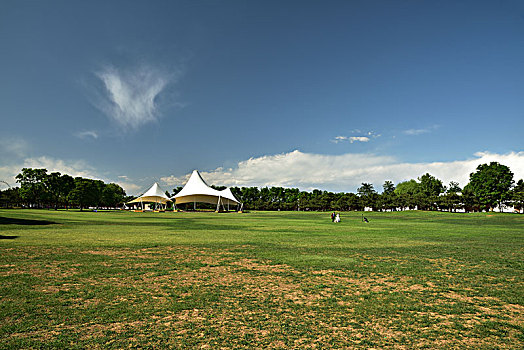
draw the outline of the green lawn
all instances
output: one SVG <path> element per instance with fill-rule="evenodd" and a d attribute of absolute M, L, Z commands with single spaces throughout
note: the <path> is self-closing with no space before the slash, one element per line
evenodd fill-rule
<path fill-rule="evenodd" d="M 366 213 L 370 223 L 361 223 L 361 213 L 342 213 L 342 223 L 332 224 L 328 213 L 262 212 L 218 214 L 214 213 L 154 213 L 51 211 L 41 210 L 0 210 L 0 348 L 142 348 L 146 347 L 201 348 L 440 348 L 523 349 L 524 342 L 524 215 L 506 214 L 461 214 L 422 212 Z"/>

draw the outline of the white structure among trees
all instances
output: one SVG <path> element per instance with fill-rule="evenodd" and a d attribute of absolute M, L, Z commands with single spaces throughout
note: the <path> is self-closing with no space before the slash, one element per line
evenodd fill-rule
<path fill-rule="evenodd" d="M 175 201 L 176 204 L 194 203 L 195 207 L 197 202 L 200 202 L 212 204 L 216 204 L 216 210 L 219 211 L 221 206 L 225 210 L 227 205 L 228 210 L 230 205 L 238 206 L 239 204 L 242 208 L 242 203 L 234 196 L 229 188 L 227 188 L 221 191 L 211 188 L 202 178 L 198 171 L 194 170 L 188 181 L 182 190 L 171 199 Z"/>
<path fill-rule="evenodd" d="M 153 203 L 154 205 L 153 210 L 165 210 L 167 202 L 173 201 L 162 191 L 159 185 L 155 182 L 150 189 L 145 192 L 144 194 L 126 204 L 133 204 L 137 205 L 140 203 L 141 210 L 144 210 L 144 203 Z"/>

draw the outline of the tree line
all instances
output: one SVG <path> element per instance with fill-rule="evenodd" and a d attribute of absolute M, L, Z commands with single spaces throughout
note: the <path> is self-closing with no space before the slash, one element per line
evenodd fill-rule
<path fill-rule="evenodd" d="M 311 192 L 302 191 L 297 188 L 269 187 L 232 187 L 231 191 L 244 205 L 245 210 L 300 210 L 323 211 L 348 211 L 359 210 L 390 211 L 414 209 L 425 210 L 453 211 L 462 210 L 469 212 L 491 210 L 497 207 L 501 209 L 504 205 L 511 206 L 520 211 L 524 211 L 524 183 L 522 179 L 515 183 L 511 169 L 494 161 L 489 164 L 482 164 L 477 167 L 476 171 L 470 174 L 469 183 L 463 188 L 453 181 L 446 185 L 439 179 L 427 173 L 417 178 L 395 184 L 390 181 L 384 181 L 380 194 L 371 183 L 362 183 L 356 193 L 342 192 L 337 193 L 315 189 Z M 74 208 L 103 207 L 111 208 L 120 207 L 135 197 L 127 196 L 125 192 L 119 185 L 112 183 L 107 184 L 102 181 L 64 175 L 57 172 L 48 174 L 46 169 L 25 168 L 15 177 L 20 187 L 0 191 L 0 206 L 7 207 L 21 206 L 31 208 Z M 165 192 L 169 197 L 178 193 L 183 187 L 173 188 L 173 193 Z M 219 190 L 226 189 L 222 186 L 210 186 Z"/>
<path fill-rule="evenodd" d="M 462 189 L 457 182 L 451 181 L 447 186 L 439 179 L 427 173 L 417 178 L 395 184 L 390 181 L 385 181 L 380 194 L 371 183 L 362 183 L 356 193 L 332 192 L 315 189 L 311 192 L 301 191 L 297 188 L 269 187 L 260 188 L 256 187 L 232 187 L 231 191 L 244 205 L 244 209 L 259 210 L 301 210 L 324 211 L 361 211 L 367 208 L 374 211 L 390 211 L 414 209 L 423 210 L 455 211 L 464 210 L 468 212 L 492 210 L 497 207 L 501 209 L 503 205 L 513 206 L 517 210 L 524 210 L 524 180 L 520 180 L 515 184 L 513 174 L 507 166 L 492 161 L 492 163 L 479 165 L 474 173 L 470 174 L 470 182 Z M 177 194 L 183 187 L 173 188 L 173 195 Z M 219 190 L 226 189 L 222 186 L 210 186 Z"/>
<path fill-rule="evenodd" d="M 16 180 L 20 187 L 12 188 L 0 192 L 0 206 L 7 207 L 46 208 L 52 208 L 56 209 L 63 208 L 78 208 L 81 210 L 91 207 L 98 208 L 102 207 L 109 208 L 114 208 L 122 206 L 127 199 L 124 189 L 117 184 L 113 183 L 107 184 L 100 180 L 96 180 L 80 177 L 75 177 L 57 172 L 48 173 L 46 169 L 23 168 L 21 172 L 16 176 Z"/>

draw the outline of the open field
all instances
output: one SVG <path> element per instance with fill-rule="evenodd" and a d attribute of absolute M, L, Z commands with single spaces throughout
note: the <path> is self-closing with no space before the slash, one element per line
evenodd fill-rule
<path fill-rule="evenodd" d="M 328 213 L 258 212 L 241 214 L 187 213 L 72 212 L 36 210 L 0 210 L 0 348 L 125 348 L 129 347 L 220 348 L 442 348 L 494 348 L 523 349 L 524 343 L 524 215 L 498 214 L 459 214 L 424 212 L 368 213 L 369 225 L 361 222 L 361 213 L 342 213 L 342 223 L 332 224 Z"/>

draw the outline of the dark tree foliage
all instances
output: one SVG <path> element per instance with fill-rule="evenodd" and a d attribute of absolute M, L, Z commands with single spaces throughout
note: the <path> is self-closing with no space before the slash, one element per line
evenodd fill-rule
<path fill-rule="evenodd" d="M 28 207 L 41 207 L 46 195 L 44 183 L 46 177 L 47 169 L 41 169 L 23 168 L 20 174 L 16 175 L 16 180 L 20 185 L 20 191 L 19 189 L 20 198 L 25 202 Z"/>
<path fill-rule="evenodd" d="M 383 185 L 383 192 L 381 196 L 380 195 L 381 201 L 382 209 L 387 210 L 395 211 L 397 209 L 398 205 L 398 197 L 395 193 L 395 186 L 392 181 L 385 181 Z"/>
<path fill-rule="evenodd" d="M 73 190 L 69 193 L 68 197 L 71 202 L 79 207 L 81 211 L 85 208 L 95 204 L 97 201 L 97 186 L 94 180 L 77 177 L 74 181 L 75 186 L 74 186 Z"/>
<path fill-rule="evenodd" d="M 425 210 L 435 210 L 437 206 L 437 203 L 439 195 L 444 192 L 445 188 L 442 183 L 442 181 L 436 178 L 428 173 L 427 173 L 419 177 L 418 193 L 416 197 L 418 198 L 418 208 Z"/>
<path fill-rule="evenodd" d="M 19 194 L 19 189 L 20 188 L 17 187 L 13 188 L 9 188 L 2 191 L 0 191 L 0 207 L 7 208 L 11 208 L 18 207 L 21 205 L 22 201 Z"/>
<path fill-rule="evenodd" d="M 373 208 L 373 210 L 377 210 L 380 205 L 378 201 L 379 197 L 372 184 L 368 183 L 363 183 L 360 185 L 362 186 L 357 189 L 357 193 L 360 198 L 362 202 L 362 205 L 365 207 Z"/>
<path fill-rule="evenodd" d="M 393 194 L 395 190 L 395 186 L 393 182 L 388 180 L 384 182 L 383 187 L 383 193 L 386 194 Z"/>
<path fill-rule="evenodd" d="M 16 176 L 17 182 L 21 185 L 17 192 L 20 199 L 17 201 L 16 197 L 11 196 L 10 202 L 23 203 L 25 207 L 32 208 L 67 208 L 72 204 L 82 209 L 89 207 L 109 207 L 113 208 L 122 205 L 125 201 L 125 191 L 118 185 L 113 183 L 107 184 L 100 180 L 93 180 L 80 177 L 74 178 L 67 174 L 63 175 L 58 172 L 48 174 L 46 169 L 39 169 L 25 168 Z"/>
<path fill-rule="evenodd" d="M 53 172 L 45 177 L 43 181 L 44 186 L 49 198 L 50 202 L 54 204 L 55 210 L 57 210 L 61 202 L 67 202 L 67 196 L 71 191 L 74 187 L 74 180 L 72 176 L 66 175 L 62 175 L 57 172 Z"/>
<path fill-rule="evenodd" d="M 441 210 L 446 210 L 451 212 L 455 212 L 459 208 L 461 204 L 461 197 L 460 192 L 462 191 L 457 182 L 451 181 L 444 195 L 440 197 L 437 203 Z"/>
<path fill-rule="evenodd" d="M 123 188 L 117 184 L 113 183 L 108 183 L 110 184 L 105 185 L 102 192 L 102 202 L 104 206 L 111 207 L 117 207 L 123 205 L 126 194 Z"/>
<path fill-rule="evenodd" d="M 520 212 L 524 213 L 524 180 L 520 179 L 517 183 L 512 192 L 512 202 L 514 206 L 514 208 Z"/>

